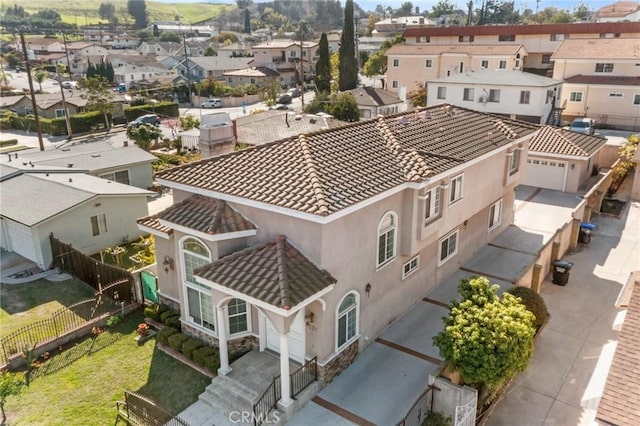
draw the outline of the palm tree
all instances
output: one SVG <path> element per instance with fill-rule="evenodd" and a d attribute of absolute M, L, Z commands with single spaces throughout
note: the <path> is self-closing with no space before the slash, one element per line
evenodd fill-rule
<path fill-rule="evenodd" d="M 40 68 L 37 68 L 33 73 L 33 77 L 35 80 L 39 85 L 39 91 L 42 92 L 42 81 L 43 83 L 47 76 L 47 72 Z"/>

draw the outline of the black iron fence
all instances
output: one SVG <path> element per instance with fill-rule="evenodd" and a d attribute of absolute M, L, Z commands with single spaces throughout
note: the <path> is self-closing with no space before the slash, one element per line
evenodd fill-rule
<path fill-rule="evenodd" d="M 253 422 L 255 426 L 259 426 L 268 419 L 268 415 L 273 409 L 277 408 L 277 402 L 281 397 L 280 380 L 280 376 L 276 376 L 273 380 L 271 384 L 253 405 Z"/>
<path fill-rule="evenodd" d="M 433 408 L 433 393 L 436 388 L 432 385 L 430 385 L 425 392 L 418 397 L 406 415 L 396 426 L 421 426 L 427 413 Z"/>
<path fill-rule="evenodd" d="M 149 426 L 189 426 L 189 424 L 177 416 L 171 414 L 152 400 L 142 395 L 129 391 L 125 391 L 125 402 L 120 401 L 116 402 L 118 414 L 131 423 L 138 425 Z"/>
<path fill-rule="evenodd" d="M 314 357 L 299 368 L 290 375 L 291 379 L 291 397 L 295 397 L 301 392 L 308 386 L 312 383 L 317 380 L 317 357 Z"/>

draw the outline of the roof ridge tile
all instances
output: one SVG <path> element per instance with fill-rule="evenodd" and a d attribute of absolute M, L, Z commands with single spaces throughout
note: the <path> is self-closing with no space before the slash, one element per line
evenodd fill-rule
<path fill-rule="evenodd" d="M 310 147 L 305 134 L 300 134 L 298 140 L 306 167 L 310 175 L 311 185 L 313 189 L 313 194 L 316 200 L 316 203 L 319 209 L 318 214 L 322 216 L 326 216 L 330 214 L 329 207 L 328 209 L 329 204 L 326 199 L 325 193 L 323 189 L 323 186 L 319 177 L 318 171 L 312 155 Z"/>
<path fill-rule="evenodd" d="M 291 294 L 287 272 L 285 252 L 286 238 L 283 234 L 275 238 L 276 257 L 278 272 L 281 307 L 286 310 L 291 309 Z"/>

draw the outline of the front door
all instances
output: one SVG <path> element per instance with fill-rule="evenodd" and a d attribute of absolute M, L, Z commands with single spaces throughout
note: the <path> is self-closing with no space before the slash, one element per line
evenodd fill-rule
<path fill-rule="evenodd" d="M 291 327 L 291 330 L 289 334 L 289 354 L 290 358 L 300 363 L 304 363 L 305 357 L 305 330 L 304 313 L 300 311 L 297 315 Z M 261 325 L 264 324 L 266 340 L 265 347 L 278 353 L 280 353 L 280 337 L 278 333 L 267 318 L 261 315 Z"/>

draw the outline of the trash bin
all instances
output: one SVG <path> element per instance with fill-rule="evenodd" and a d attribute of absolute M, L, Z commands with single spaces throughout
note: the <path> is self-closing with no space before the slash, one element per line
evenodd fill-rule
<path fill-rule="evenodd" d="M 587 222 L 581 222 L 580 227 L 588 230 L 592 231 L 596 228 L 596 224 Z"/>
<path fill-rule="evenodd" d="M 591 230 L 587 228 L 581 227 L 579 233 L 579 240 L 578 238 L 579 243 L 585 244 L 589 244 L 591 240 L 592 231 Z"/>
<path fill-rule="evenodd" d="M 564 260 L 557 260 L 553 262 L 553 278 L 552 282 L 555 284 L 561 285 L 563 286 L 567 284 L 569 278 L 570 270 L 574 263 Z"/>

